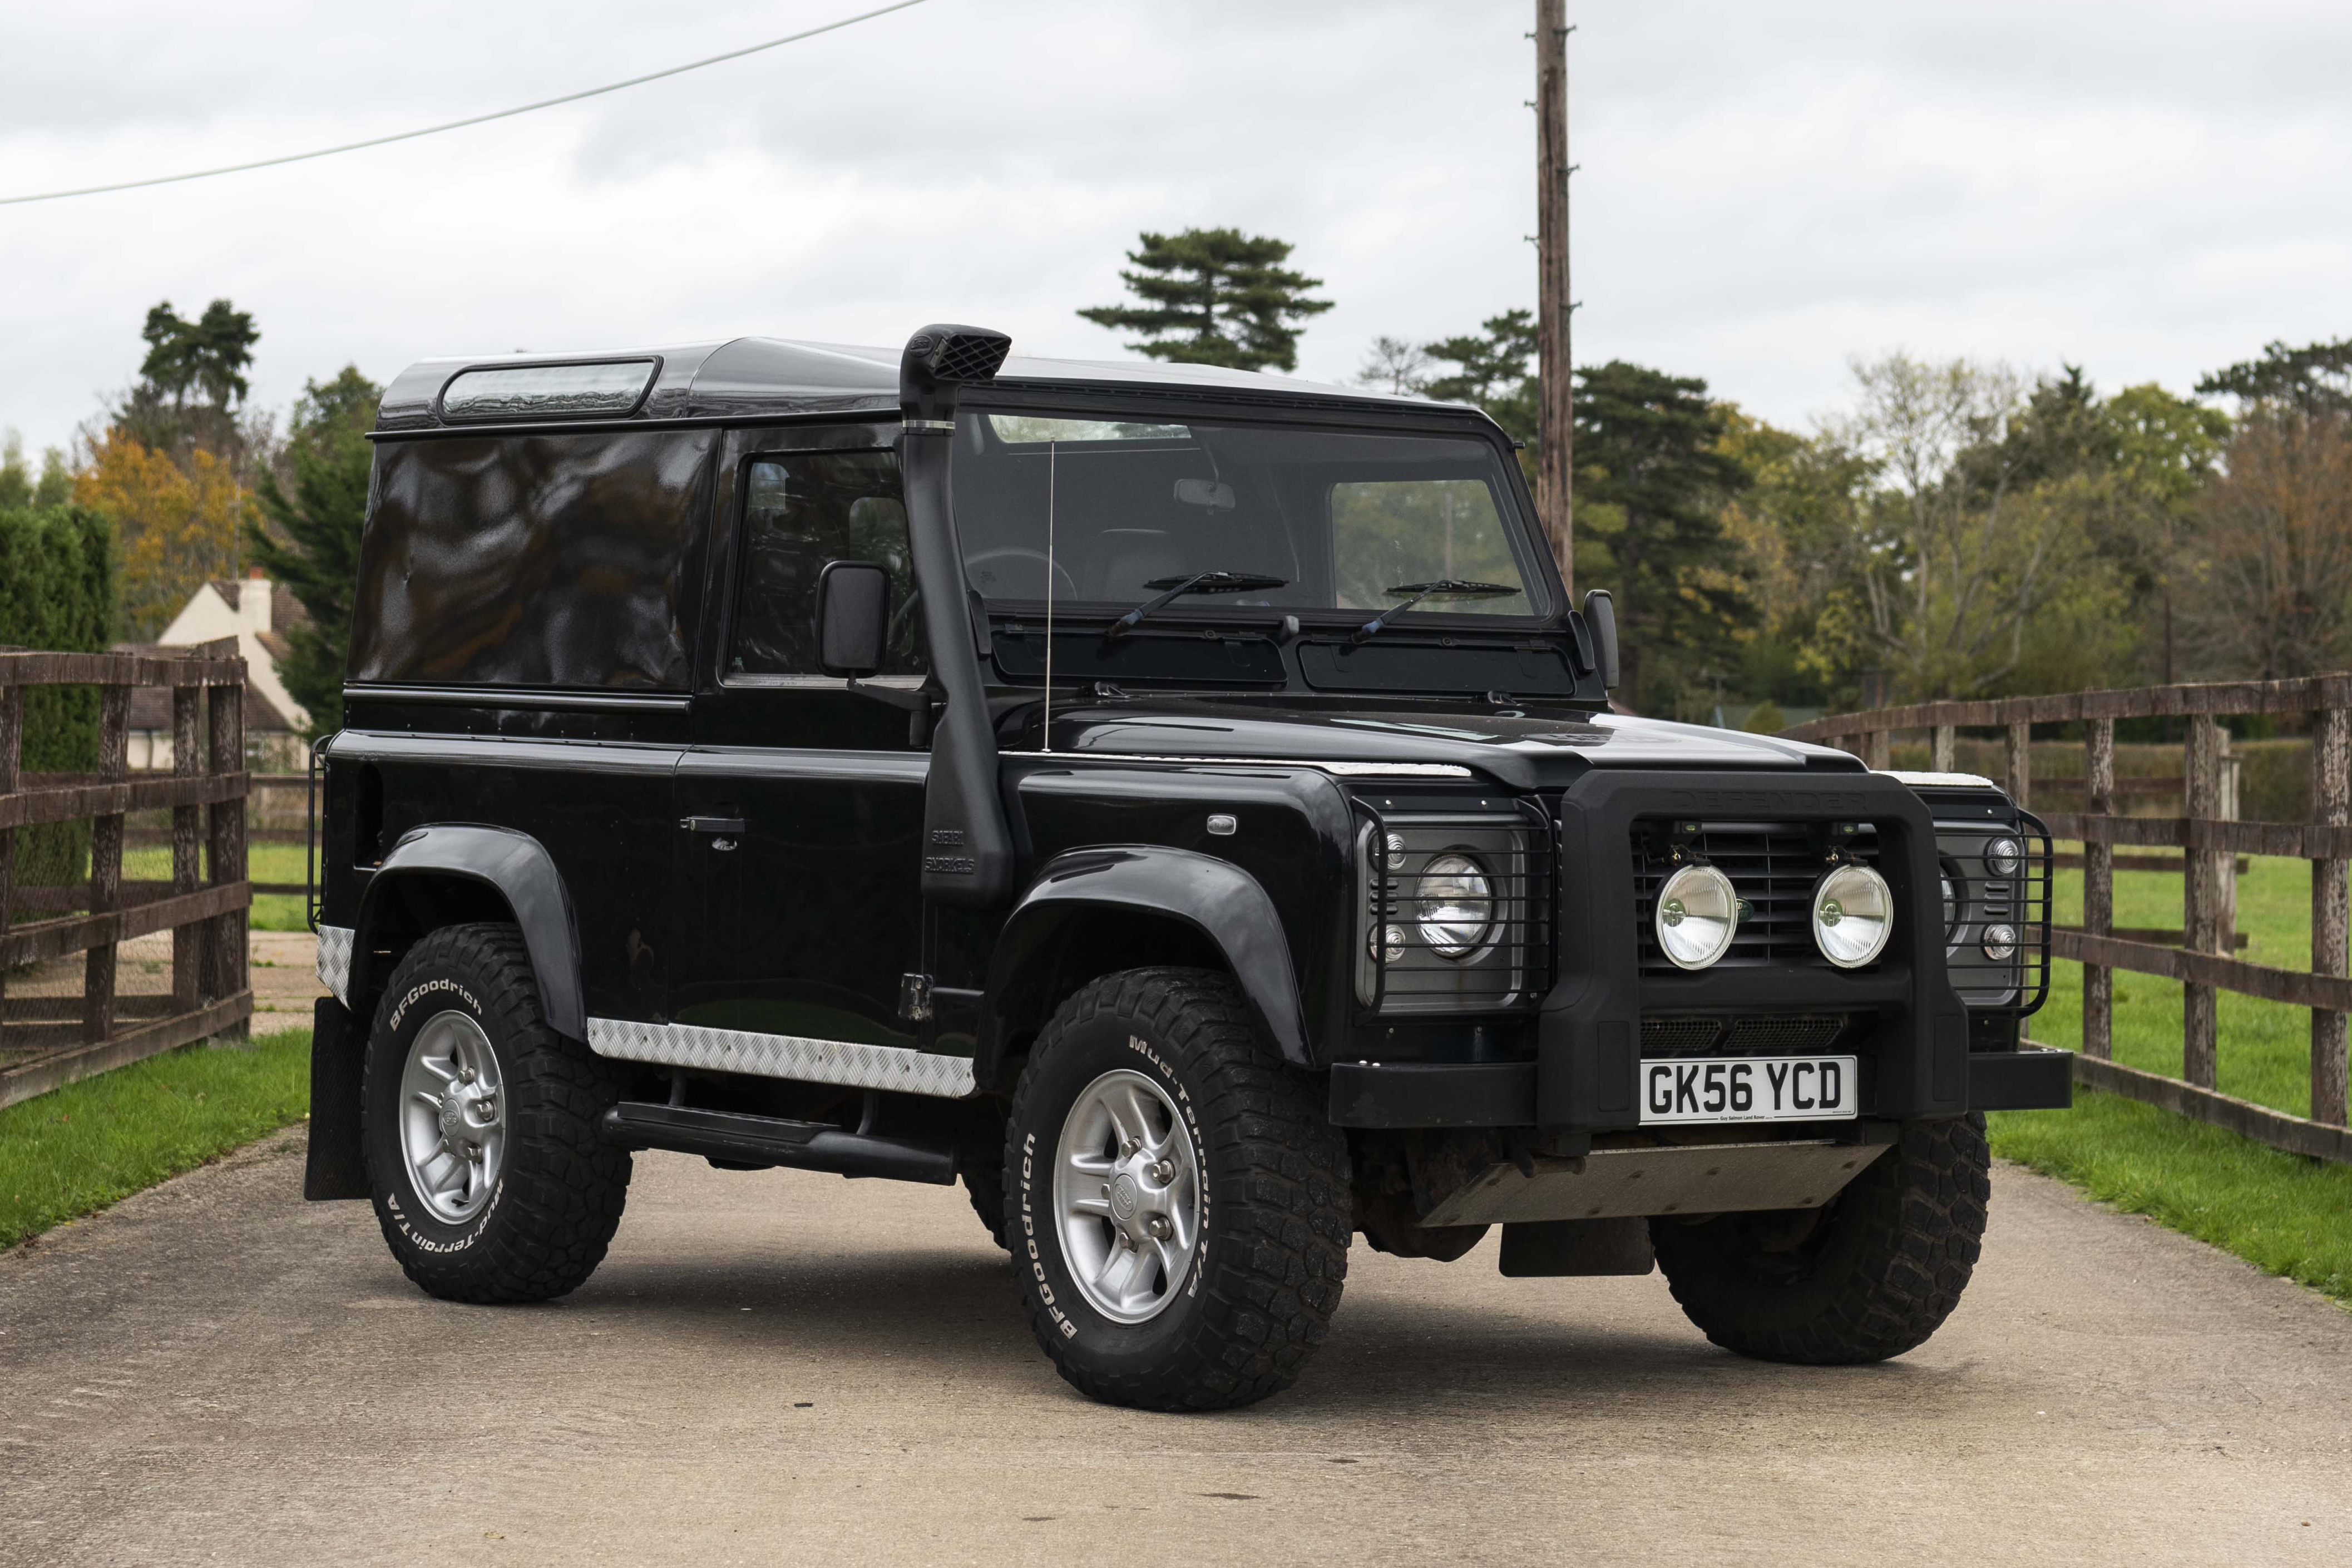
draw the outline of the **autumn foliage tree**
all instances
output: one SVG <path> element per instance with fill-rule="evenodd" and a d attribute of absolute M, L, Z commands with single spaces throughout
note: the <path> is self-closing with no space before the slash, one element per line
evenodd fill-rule
<path fill-rule="evenodd" d="M 120 630 L 131 641 L 152 640 L 205 580 L 236 574 L 241 529 L 251 503 L 225 462 L 201 448 L 189 454 L 184 465 L 117 430 L 100 439 L 75 481 L 74 502 L 110 517 L 116 532 Z"/>

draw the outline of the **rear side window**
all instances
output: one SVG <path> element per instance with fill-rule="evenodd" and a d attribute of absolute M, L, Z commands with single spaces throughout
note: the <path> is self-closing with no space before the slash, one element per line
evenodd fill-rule
<path fill-rule="evenodd" d="M 729 674 L 751 676 L 821 674 L 815 639 L 816 586 L 820 571 L 832 560 L 859 560 L 881 565 L 889 576 L 890 635 L 882 674 L 919 675 L 929 668 L 920 643 L 906 516 L 896 456 L 893 453 L 827 451 L 759 457 L 749 464 Z"/>
<path fill-rule="evenodd" d="M 378 447 L 377 499 L 363 538 L 352 611 L 349 674 L 354 681 L 435 685 L 683 691 L 688 684 L 687 561 L 695 517 L 704 516 L 715 431 L 630 432 L 389 441 Z"/>

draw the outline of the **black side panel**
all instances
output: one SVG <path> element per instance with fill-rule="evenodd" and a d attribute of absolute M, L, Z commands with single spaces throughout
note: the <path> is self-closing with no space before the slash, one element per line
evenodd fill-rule
<path fill-rule="evenodd" d="M 578 936 L 571 900 L 552 858 L 539 841 L 526 833 L 498 828 L 440 824 L 416 830 L 399 841 L 370 880 L 361 904 L 349 993 L 355 997 L 370 995 L 383 977 L 366 973 L 374 924 L 406 876 L 448 875 L 485 884 L 499 893 L 521 929 L 538 981 L 548 1024 L 571 1040 L 586 1040 L 586 1014 L 581 981 Z"/>
<path fill-rule="evenodd" d="M 695 623 L 688 559 L 693 519 L 707 513 L 708 460 L 719 433 L 705 429 L 435 438 L 388 443 L 378 450 L 377 499 L 362 541 L 352 616 L 348 678 L 359 682 L 684 691 L 689 682 L 687 629 Z"/>
<path fill-rule="evenodd" d="M 303 1195 L 310 1201 L 367 1198 L 371 1193 L 361 1143 L 362 1038 L 348 1009 L 334 998 L 320 998 L 315 1005 L 308 1154 Z"/>

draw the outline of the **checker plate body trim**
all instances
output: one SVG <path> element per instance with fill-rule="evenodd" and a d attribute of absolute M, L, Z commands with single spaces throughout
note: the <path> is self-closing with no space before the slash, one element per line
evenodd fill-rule
<path fill-rule="evenodd" d="M 660 1024 L 592 1017 L 588 1020 L 588 1044 L 599 1055 L 666 1065 L 953 1098 L 972 1094 L 975 1083 L 971 1060 L 905 1048 L 734 1030 L 687 1024 Z"/>
<path fill-rule="evenodd" d="M 319 978 L 340 1001 L 349 1007 L 349 979 L 356 929 L 321 924 L 317 928 L 316 971 Z"/>

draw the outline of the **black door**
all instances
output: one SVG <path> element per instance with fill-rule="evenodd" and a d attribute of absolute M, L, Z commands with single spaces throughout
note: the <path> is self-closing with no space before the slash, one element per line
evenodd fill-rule
<path fill-rule="evenodd" d="M 696 695 L 693 740 L 675 774 L 677 963 L 671 967 L 676 1021 L 795 1040 L 915 1048 L 915 1027 L 899 1014 L 900 977 L 920 968 L 919 852 L 927 755 L 910 745 L 909 715 L 822 674 L 813 654 L 817 573 L 832 559 L 876 560 L 891 573 L 894 611 L 906 610 L 912 582 L 896 458 L 875 427 L 740 433 L 730 442 L 733 500 L 716 559 L 709 660 Z M 852 1071 L 824 1071 L 824 1052 L 783 1043 L 744 1069 L 839 1082 L 871 1082 Z M 916 612 L 901 616 L 880 685 L 911 691 L 924 674 Z"/>

